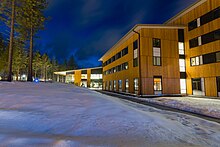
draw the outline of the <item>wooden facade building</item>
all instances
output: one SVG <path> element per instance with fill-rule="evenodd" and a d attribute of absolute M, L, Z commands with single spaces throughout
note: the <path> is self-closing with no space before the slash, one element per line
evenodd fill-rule
<path fill-rule="evenodd" d="M 178 14 L 163 24 L 159 25 L 151 25 L 141 24 L 137 25 L 133 28 L 110 49 L 99 59 L 103 62 L 103 90 L 133 93 L 140 95 L 182 94 L 195 95 L 211 96 L 215 97 L 220 96 L 220 0 L 200 0 L 195 3 Z"/>

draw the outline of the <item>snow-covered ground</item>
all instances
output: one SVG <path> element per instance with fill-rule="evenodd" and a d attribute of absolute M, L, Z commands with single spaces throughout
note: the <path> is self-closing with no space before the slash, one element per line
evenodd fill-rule
<path fill-rule="evenodd" d="M 119 147 L 170 147 L 201 146 L 206 147 L 210 146 L 215 147 L 219 147 L 220 141 L 220 124 L 183 114 L 161 110 L 154 108 L 110 97 L 87 89 L 76 87 L 72 85 L 44 83 L 37 84 L 33 83 L 12 83 L 0 82 L 0 146 L 46 146 L 65 147 L 74 146 L 79 147 L 88 146 L 92 147 L 96 146 Z"/>
<path fill-rule="evenodd" d="M 213 117 L 218 118 L 220 119 L 220 99 L 213 99 L 203 98 L 185 97 L 158 97 L 160 98 L 147 99 L 145 100 L 149 102 L 154 103 L 171 107 L 181 109 L 179 110 L 183 110 L 200 114 Z"/>

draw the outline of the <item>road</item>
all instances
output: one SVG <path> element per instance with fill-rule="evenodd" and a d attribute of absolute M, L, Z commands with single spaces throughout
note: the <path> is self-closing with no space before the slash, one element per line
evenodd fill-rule
<path fill-rule="evenodd" d="M 90 147 L 143 147 L 187 147 L 185 146 L 194 147 L 200 146 L 205 147 L 219 147 L 220 141 L 220 124 L 184 114 L 162 110 L 123 100 L 104 95 L 88 89 L 72 86 L 74 85 L 43 83 L 38 84 L 34 83 L 15 83 L 0 82 L 0 146 L 43 146 L 70 147 L 74 146 L 79 147 L 89 146 Z"/>

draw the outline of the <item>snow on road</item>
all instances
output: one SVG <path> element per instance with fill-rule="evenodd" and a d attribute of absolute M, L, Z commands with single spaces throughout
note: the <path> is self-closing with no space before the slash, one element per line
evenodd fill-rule
<path fill-rule="evenodd" d="M 126 101 L 101 94 L 87 89 L 76 87 L 72 85 L 44 83 L 37 84 L 33 83 L 14 83 L 0 82 L 0 146 L 53 146 L 57 147 L 82 146 L 98 147 L 102 146 L 115 147 L 119 146 L 126 147 L 137 147 L 141 146 L 164 147 L 201 146 L 206 147 L 210 146 L 214 147 L 218 147 L 220 143 L 220 124 L 208 121 L 188 115 L 161 110 L 154 108 Z"/>

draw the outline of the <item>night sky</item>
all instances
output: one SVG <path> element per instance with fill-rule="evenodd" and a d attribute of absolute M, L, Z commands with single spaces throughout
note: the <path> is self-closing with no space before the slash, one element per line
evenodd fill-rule
<path fill-rule="evenodd" d="M 124 35 L 136 24 L 156 24 L 163 23 L 171 17 L 196 1 L 197 0 L 50 0 L 49 8 L 45 11 L 46 15 L 51 17 L 50 21 L 46 23 L 46 29 L 38 34 L 41 39 L 35 40 L 40 44 L 35 47 L 43 53 L 47 53 L 51 57 L 56 57 L 60 62 L 72 55 L 74 55 L 76 60 L 80 67 L 92 67 L 100 65 L 98 59 L 120 39 Z"/>

